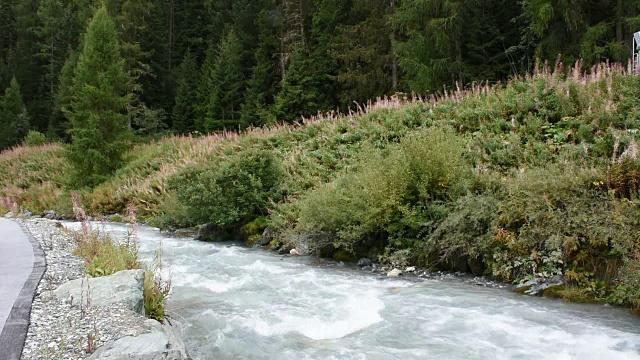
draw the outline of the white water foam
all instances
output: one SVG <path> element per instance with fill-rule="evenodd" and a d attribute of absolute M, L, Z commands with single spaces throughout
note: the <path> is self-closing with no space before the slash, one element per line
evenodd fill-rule
<path fill-rule="evenodd" d="M 339 339 L 382 321 L 381 312 L 385 306 L 379 298 L 379 292 L 372 290 L 342 299 L 337 298 L 331 301 L 336 315 L 329 318 L 316 315 L 307 316 L 303 313 L 284 312 L 279 313 L 276 322 L 272 323 L 260 317 L 253 315 L 241 320 L 244 326 L 263 336 L 282 335 L 287 333 L 296 332 L 314 340 Z"/>

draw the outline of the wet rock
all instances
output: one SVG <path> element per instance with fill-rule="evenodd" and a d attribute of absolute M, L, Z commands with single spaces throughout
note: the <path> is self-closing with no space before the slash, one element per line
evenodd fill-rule
<path fill-rule="evenodd" d="M 361 258 L 356 265 L 362 268 L 367 267 L 372 267 L 373 265 L 373 261 L 368 258 Z"/>
<path fill-rule="evenodd" d="M 29 218 L 33 216 L 33 213 L 31 211 L 27 210 L 26 209 L 23 213 L 23 216 Z"/>
<path fill-rule="evenodd" d="M 291 253 L 289 252 L 294 248 L 290 245 L 286 244 L 282 244 L 278 251 L 278 254 L 283 255 Z"/>
<path fill-rule="evenodd" d="M 144 314 L 143 289 L 145 274 L 144 269 L 121 271 L 113 275 L 96 278 L 83 278 L 70 281 L 57 288 L 52 294 L 56 299 L 68 302 L 73 306 L 87 306 L 88 303 L 92 306 L 109 306 L 115 304 L 123 304 L 127 308 L 140 314 Z"/>
<path fill-rule="evenodd" d="M 483 262 L 482 259 L 478 258 L 469 258 L 467 262 L 469 268 L 471 273 L 476 276 L 478 276 L 483 275 L 485 271 L 485 267 Z"/>
<path fill-rule="evenodd" d="M 538 284 L 538 281 L 534 279 L 532 279 L 516 286 L 514 290 L 515 292 L 519 293 L 523 293 L 531 289 L 531 287 Z"/>
<path fill-rule="evenodd" d="M 289 253 L 290 253 L 290 255 L 298 256 L 302 254 L 298 251 L 298 250 L 294 248 L 295 249 L 291 249 Z"/>
<path fill-rule="evenodd" d="M 177 230 L 173 231 L 173 236 L 178 237 L 192 238 L 196 238 L 198 236 L 198 232 L 192 229 L 175 229 Z"/>
<path fill-rule="evenodd" d="M 203 224 L 198 231 L 198 236 L 196 236 L 196 240 L 205 241 L 222 241 L 222 235 L 223 233 L 219 226 L 212 224 Z"/>
<path fill-rule="evenodd" d="M 397 277 L 401 275 L 402 275 L 402 271 L 396 268 L 395 268 L 387 273 L 387 277 Z"/>
<path fill-rule="evenodd" d="M 274 238 L 275 234 L 275 230 L 271 227 L 267 227 L 263 232 L 263 233 L 260 240 L 260 246 L 267 246 Z"/>
<path fill-rule="evenodd" d="M 407 267 L 404 272 L 407 273 L 412 273 L 416 271 L 416 267 L 414 266 L 410 266 L 412 267 Z"/>

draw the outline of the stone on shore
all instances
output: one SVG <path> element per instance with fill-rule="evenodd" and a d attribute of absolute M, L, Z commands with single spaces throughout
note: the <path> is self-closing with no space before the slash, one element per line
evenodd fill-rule
<path fill-rule="evenodd" d="M 55 290 L 53 294 L 55 298 L 69 303 L 73 306 L 85 306 L 89 303 L 93 306 L 109 306 L 115 304 L 124 304 L 127 308 L 140 314 L 144 314 L 143 290 L 145 274 L 144 270 L 139 269 L 137 270 L 131 270 L 121 271 L 110 276 L 94 278 L 83 278 L 70 281 L 62 285 Z"/>
<path fill-rule="evenodd" d="M 402 271 L 396 268 L 395 268 L 387 273 L 387 277 L 397 277 L 401 275 L 402 275 Z"/>
<path fill-rule="evenodd" d="M 127 360 L 131 359 L 146 360 L 186 360 L 190 359 L 181 338 L 176 332 L 179 327 L 169 325 L 166 321 L 163 325 L 154 320 L 147 320 L 146 322 L 151 328 L 153 332 L 135 336 L 127 336 L 107 344 L 96 350 L 89 358 L 89 360 Z"/>

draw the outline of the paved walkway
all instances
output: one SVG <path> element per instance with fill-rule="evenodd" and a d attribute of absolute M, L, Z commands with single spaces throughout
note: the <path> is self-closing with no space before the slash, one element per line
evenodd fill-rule
<path fill-rule="evenodd" d="M 32 301 L 38 284 L 45 270 L 45 261 L 44 254 L 37 241 L 31 236 L 29 232 L 20 225 L 8 219 L 0 218 L 0 352 L 0 358 L 10 360 L 19 359 L 21 354 L 28 327 Z"/>

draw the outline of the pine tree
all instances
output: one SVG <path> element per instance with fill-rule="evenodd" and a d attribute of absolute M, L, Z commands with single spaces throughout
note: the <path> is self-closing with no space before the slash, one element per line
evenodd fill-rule
<path fill-rule="evenodd" d="M 131 80 L 125 68 L 125 61 L 120 54 L 120 44 L 114 23 L 104 6 L 97 10 L 85 33 L 83 49 L 79 57 L 74 76 L 70 107 L 64 110 L 72 125 L 71 133 L 72 143 L 67 150 L 67 156 L 74 169 L 73 183 L 78 186 L 93 186 L 108 178 L 121 164 L 123 155 L 128 149 L 130 133 L 126 111 L 131 101 L 130 84 Z"/>
<path fill-rule="evenodd" d="M 234 31 L 230 31 L 224 38 L 219 49 L 212 77 L 214 81 L 213 86 L 209 88 L 210 93 L 207 104 L 206 113 L 205 127 L 207 131 L 227 129 L 237 129 L 240 124 L 240 110 L 242 102 L 242 97 L 245 87 L 245 78 L 242 65 L 242 56 L 243 50 L 238 38 Z"/>
<path fill-rule="evenodd" d="M 183 133 L 191 132 L 195 130 L 195 121 L 196 115 L 195 106 L 196 92 L 199 77 L 199 73 L 194 56 L 188 51 L 178 69 L 176 97 L 175 105 L 173 109 L 173 127 L 176 132 Z"/>
<path fill-rule="evenodd" d="M 27 110 L 22 98 L 19 84 L 15 76 L 11 81 L 10 86 L 6 89 L 5 94 L 0 111 L 0 149 L 4 149 L 17 144 L 25 137 L 29 130 L 29 118 Z"/>

